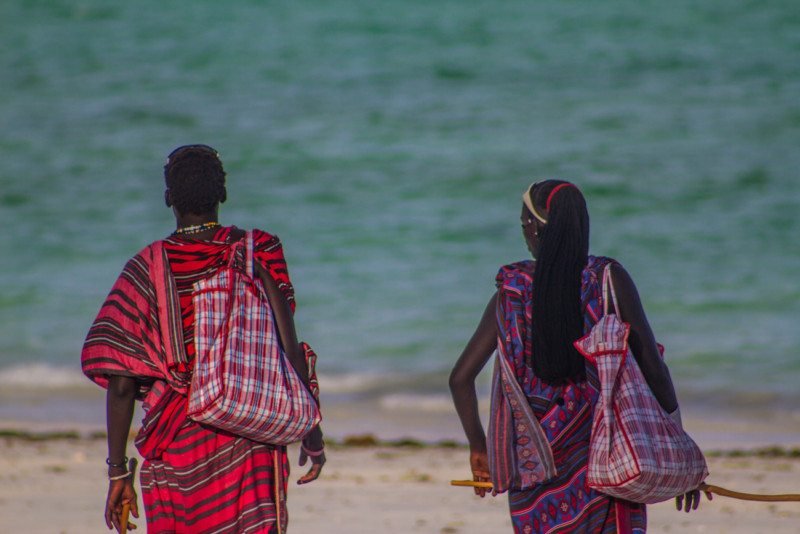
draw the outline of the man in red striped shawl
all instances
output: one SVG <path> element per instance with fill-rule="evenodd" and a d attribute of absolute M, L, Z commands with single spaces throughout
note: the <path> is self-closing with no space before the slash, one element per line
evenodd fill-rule
<path fill-rule="evenodd" d="M 143 458 L 141 482 L 149 532 L 199 533 L 206 532 L 240 532 L 283 533 L 289 520 L 285 510 L 286 484 L 289 468 L 285 447 L 256 442 L 196 423 L 187 417 L 187 390 L 195 357 L 192 291 L 194 283 L 209 276 L 227 264 L 232 245 L 246 234 L 235 227 L 223 227 L 218 221 L 218 205 L 226 200 L 225 173 L 216 151 L 206 145 L 187 145 L 172 151 L 165 166 L 166 204 L 173 209 L 178 229 L 161 242 L 167 273 L 158 268 L 152 244 L 129 260 L 89 330 L 81 358 L 84 374 L 107 390 L 108 458 L 109 487 L 105 511 L 106 524 L 119 530 L 123 504 L 130 504 L 134 517 L 139 517 L 132 477 L 125 452 L 135 400 L 142 400 L 145 416 L 135 444 Z M 282 341 L 288 359 L 315 395 L 318 391 L 314 369 L 315 356 L 308 346 L 297 341 L 293 320 L 294 294 L 279 238 L 262 231 L 254 230 L 254 256 L 267 274 L 265 287 L 280 331 L 290 333 Z M 311 470 L 297 482 L 303 484 L 317 479 L 325 461 L 321 429 L 317 426 L 302 442 L 300 465 L 311 459 Z M 159 284 L 168 291 L 155 291 Z"/>

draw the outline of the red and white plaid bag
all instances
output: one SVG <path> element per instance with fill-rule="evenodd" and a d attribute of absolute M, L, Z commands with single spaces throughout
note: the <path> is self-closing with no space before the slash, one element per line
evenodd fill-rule
<path fill-rule="evenodd" d="M 697 445 L 676 422 L 661 407 L 649 387 L 628 345 L 630 325 L 621 321 L 611 278 L 610 265 L 605 268 L 603 276 L 603 297 L 605 314 L 586 336 L 575 342 L 575 348 L 597 366 L 601 389 L 595 410 L 591 435 L 587 479 L 588 485 L 610 496 L 638 503 L 654 503 L 663 501 L 697 488 L 708 475 L 705 458 Z M 609 295 L 613 302 L 615 313 L 608 313 Z"/>
<path fill-rule="evenodd" d="M 317 402 L 287 359 L 279 341 L 278 331 L 267 295 L 253 268 L 253 233 L 248 231 L 243 242 L 235 244 L 227 267 L 220 268 L 216 274 L 195 284 L 193 295 L 196 357 L 189 394 L 188 411 L 190 419 L 260 442 L 282 445 L 300 440 L 320 422 L 321 416 Z"/>

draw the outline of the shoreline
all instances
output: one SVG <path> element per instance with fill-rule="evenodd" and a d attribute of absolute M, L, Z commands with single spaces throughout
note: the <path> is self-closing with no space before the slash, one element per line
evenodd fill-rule
<path fill-rule="evenodd" d="M 423 441 L 410 437 L 391 439 L 383 439 L 373 434 L 349 434 L 340 439 L 325 437 L 326 447 L 336 450 L 354 449 L 358 450 L 381 449 L 416 450 L 436 449 L 459 450 L 468 450 L 468 444 L 464 441 L 445 439 L 434 441 Z M 5 440 L 6 444 L 38 444 L 63 441 L 70 442 L 105 442 L 107 435 L 104 430 L 78 429 L 34 429 L 8 425 L 7 422 L 0 421 L 0 440 Z M 703 450 L 704 455 L 708 458 L 750 458 L 773 459 L 800 459 L 800 444 L 791 446 L 767 445 L 756 447 L 732 447 Z M 133 447 L 133 441 L 137 432 L 132 431 L 129 437 L 129 447 Z"/>
<path fill-rule="evenodd" d="M 341 440 L 347 436 L 372 434 L 383 440 L 411 439 L 427 443 L 445 440 L 463 442 L 465 438 L 446 385 L 446 374 L 432 372 L 392 374 L 388 376 L 366 374 L 322 375 L 323 430 L 328 437 Z M 800 444 L 800 394 L 771 396 L 758 391 L 716 392 L 679 391 L 678 395 L 685 427 L 702 449 L 751 449 L 771 446 L 790 447 Z M 82 432 L 105 431 L 105 391 L 87 380 L 78 370 L 30 364 L 1 372 L 0 403 L 0 428 L 16 428 L 24 430 L 78 430 Z M 484 423 L 488 414 L 489 371 L 485 369 L 478 379 L 479 402 Z M 143 414 L 138 403 L 131 428 L 138 428 Z M 48 386 L 37 386 L 45 376 Z"/>
<path fill-rule="evenodd" d="M 391 441 L 410 439 L 423 443 L 435 443 L 443 441 L 463 443 L 465 439 L 461 425 L 452 404 L 443 399 L 429 407 L 412 402 L 381 403 L 370 397 L 343 399 L 337 396 L 327 396 L 323 394 L 323 430 L 328 438 L 342 440 L 349 436 L 372 435 L 380 440 Z M 791 448 L 800 445 L 800 410 L 749 408 L 730 408 L 709 407 L 684 401 L 682 407 L 684 427 L 703 450 L 728 449 L 754 449 L 774 446 Z M 97 388 L 88 393 L 83 391 L 76 395 L 68 391 L 44 396 L 28 391 L 24 397 L 16 396 L 10 391 L 0 392 L 0 428 L 30 432 L 76 431 L 82 435 L 105 431 L 105 401 L 103 389 Z M 136 432 L 142 419 L 142 410 L 137 403 L 131 431 Z M 489 405 L 484 398 L 480 398 L 481 414 L 485 423 Z"/>

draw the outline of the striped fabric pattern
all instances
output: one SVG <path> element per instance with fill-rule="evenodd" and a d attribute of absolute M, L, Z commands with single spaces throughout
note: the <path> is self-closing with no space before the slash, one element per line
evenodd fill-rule
<path fill-rule="evenodd" d="M 186 351 L 187 369 L 191 368 L 195 353 L 194 340 L 194 313 L 193 298 L 194 284 L 214 274 L 229 263 L 232 250 L 230 241 L 232 232 L 239 229 L 235 227 L 222 227 L 210 242 L 194 240 L 186 237 L 172 236 L 162 242 L 169 253 L 170 272 L 163 275 L 168 283 L 171 275 L 178 290 L 180 311 L 180 320 L 183 327 L 183 341 Z M 253 229 L 254 259 L 269 272 L 288 301 L 294 312 L 295 306 L 294 288 L 291 283 L 281 241 L 278 237 L 257 229 Z"/>
<path fill-rule="evenodd" d="M 289 471 L 288 457 L 282 449 L 263 444 L 258 444 L 241 437 L 223 434 L 190 422 L 181 428 L 159 459 L 148 459 L 142 467 L 141 480 L 143 499 L 147 513 L 147 531 L 153 533 L 184 533 L 188 534 L 223 533 L 277 533 L 279 521 L 281 525 L 280 532 L 285 532 L 288 520 L 285 510 L 286 484 Z"/>
<path fill-rule="evenodd" d="M 195 283 L 193 298 L 195 321 L 194 341 L 196 350 L 196 361 L 190 390 L 188 410 L 189 416 L 196 421 L 260 442 L 283 445 L 301 440 L 321 419 L 316 400 L 288 361 L 280 343 L 270 304 L 260 281 L 254 280 L 252 248 L 252 233 L 248 231 L 243 244 L 237 244 L 228 266 L 219 269 L 216 274 Z"/>
<path fill-rule="evenodd" d="M 139 378 L 138 398 L 142 399 L 149 393 L 153 380 L 164 380 L 174 389 L 185 392 L 188 384 L 188 375 L 178 369 L 185 359 L 183 351 L 174 352 L 168 329 L 175 322 L 159 316 L 160 309 L 175 310 L 180 306 L 175 300 L 174 293 L 170 293 L 166 301 L 159 303 L 155 288 L 157 284 L 169 284 L 168 277 L 156 267 L 167 259 L 165 251 L 158 242 L 149 245 L 128 261 L 102 306 L 87 335 L 81 355 L 81 364 L 84 374 L 100 386 L 107 388 L 109 375 L 119 375 Z"/>
<path fill-rule="evenodd" d="M 519 385 L 503 351 L 504 344 L 499 343 L 493 374 L 490 413 L 487 437 L 487 443 L 491 482 L 496 493 L 502 493 L 511 488 L 523 490 L 551 480 L 557 473 L 552 449 L 546 435 Z"/>
<path fill-rule="evenodd" d="M 553 478 L 526 488 L 512 486 L 507 493 L 514 532 L 518 534 L 553 533 L 609 534 L 620 532 L 642 534 L 646 527 L 646 511 L 643 505 L 615 499 L 590 487 L 587 482 L 589 443 L 593 411 L 599 395 L 599 381 L 595 367 L 587 363 L 585 380 L 580 382 L 571 381 L 558 385 L 549 384 L 539 380 L 525 363 L 532 355 L 532 305 L 535 264 L 530 260 L 503 266 L 496 277 L 498 292 L 498 355 L 507 361 L 519 387 L 546 437 L 552 451 L 556 472 Z M 591 256 L 583 272 L 581 294 L 586 332 L 603 316 L 601 286 L 598 276 L 612 259 Z M 507 428 L 514 431 L 508 438 L 515 446 L 530 437 L 514 425 Z"/>
<path fill-rule="evenodd" d="M 705 460 L 698 446 L 660 406 L 652 393 L 628 345 L 630 326 L 620 320 L 618 313 L 606 313 L 590 332 L 575 343 L 576 348 L 597 367 L 601 386 L 600 395 L 594 416 L 588 466 L 588 482 L 591 487 L 615 497 L 641 503 L 658 503 L 697 488 L 708 474 Z M 607 268 L 604 272 L 604 294 L 610 277 Z"/>
<path fill-rule="evenodd" d="M 107 387 L 109 375 L 136 377 L 145 413 L 135 444 L 145 459 L 141 469 L 142 492 L 149 532 L 168 533 L 251 532 L 275 534 L 286 530 L 286 488 L 289 465 L 285 447 L 266 445 L 200 425 L 188 418 L 186 390 L 194 359 L 194 333 L 192 296 L 194 283 L 213 274 L 228 262 L 233 227 L 222 227 L 210 242 L 172 235 L 146 247 L 127 263 L 89 331 L 81 358 L 83 372 L 100 386 Z M 279 238 L 265 232 L 253 230 L 255 258 L 274 278 L 294 309 L 293 291 Z M 171 282 L 177 292 L 165 291 L 168 302 L 160 307 L 155 286 Z M 167 322 L 160 320 L 158 311 L 168 310 Z M 163 262 L 156 261 L 160 249 Z"/>

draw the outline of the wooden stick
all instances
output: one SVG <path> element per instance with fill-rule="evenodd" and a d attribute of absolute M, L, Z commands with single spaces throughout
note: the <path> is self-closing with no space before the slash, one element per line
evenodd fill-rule
<path fill-rule="evenodd" d="M 120 534 L 126 534 L 129 526 L 130 525 L 135 528 L 134 524 L 129 522 L 129 516 L 131 507 L 131 503 L 127 502 L 123 504 L 120 522 Z M 128 471 L 129 471 L 132 484 L 135 484 L 135 472 L 139 461 L 135 458 L 131 458 L 128 463 Z"/>
<path fill-rule="evenodd" d="M 273 451 L 274 485 L 274 492 L 276 515 L 276 525 L 278 534 L 282 534 L 282 528 L 281 517 L 282 513 L 281 504 L 282 480 L 281 476 L 282 468 L 280 460 L 279 447 L 274 447 Z"/>
<path fill-rule="evenodd" d="M 727 489 L 722 487 L 703 483 L 698 489 L 705 492 L 709 492 L 718 495 L 743 500 L 766 502 L 800 502 L 800 494 L 756 494 L 739 492 Z"/>
<path fill-rule="evenodd" d="M 491 482 L 485 482 L 469 480 L 451 480 L 450 484 L 453 486 L 470 487 L 490 490 L 494 488 Z"/>
<path fill-rule="evenodd" d="M 124 503 L 122 509 L 121 517 L 120 522 L 120 534 L 127 534 L 129 516 L 131 505 L 130 503 Z"/>
<path fill-rule="evenodd" d="M 742 500 L 765 502 L 800 502 L 800 494 L 756 494 L 740 492 L 731 490 L 715 485 L 702 484 L 698 489 L 702 491 L 712 493 L 721 496 Z M 451 486 L 470 487 L 491 490 L 493 487 L 491 482 L 483 482 L 468 480 L 451 480 Z"/>

